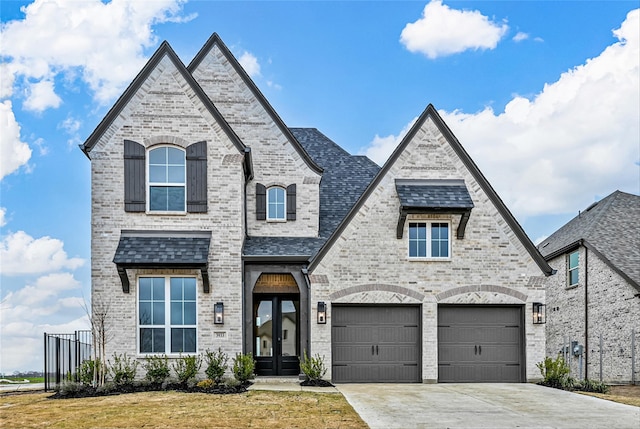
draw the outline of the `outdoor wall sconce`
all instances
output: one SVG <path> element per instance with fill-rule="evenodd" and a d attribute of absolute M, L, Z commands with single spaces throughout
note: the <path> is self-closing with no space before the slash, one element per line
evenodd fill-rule
<path fill-rule="evenodd" d="M 545 309 L 546 305 L 542 303 L 537 302 L 533 302 L 533 324 L 545 324 L 546 322 L 546 318 Z"/>
<path fill-rule="evenodd" d="M 317 305 L 317 323 L 320 324 L 326 324 L 326 306 L 325 302 L 320 301 Z"/>
<path fill-rule="evenodd" d="M 214 306 L 214 324 L 223 324 L 224 322 L 224 306 L 223 302 L 217 302 Z"/>

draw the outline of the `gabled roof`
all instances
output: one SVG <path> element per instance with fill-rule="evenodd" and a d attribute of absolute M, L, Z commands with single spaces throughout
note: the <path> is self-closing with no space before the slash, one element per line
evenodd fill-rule
<path fill-rule="evenodd" d="M 549 261 L 582 245 L 596 252 L 603 261 L 640 291 L 640 196 L 619 191 L 614 192 L 597 203 L 592 204 L 542 242 L 538 247 L 545 259 Z"/>
<path fill-rule="evenodd" d="M 470 209 L 474 207 L 473 202 L 465 185 L 463 180 L 439 180 L 441 179 L 430 180 L 396 179 L 395 183 L 398 196 L 402 207 L 410 208 L 439 209 Z"/>
<path fill-rule="evenodd" d="M 513 232 L 545 275 L 549 276 L 555 272 L 548 264 L 526 234 L 522 228 L 457 139 L 439 115 L 433 105 L 430 103 L 372 181 L 335 230 L 332 235 L 310 262 L 308 270 L 312 271 L 322 259 L 360 209 L 366 200 L 377 187 L 393 165 L 427 120 L 431 119 L 448 142 L 487 196 L 495 206 Z"/>
<path fill-rule="evenodd" d="M 243 253 L 244 259 L 250 261 L 270 260 L 307 261 L 315 255 L 349 211 L 381 168 L 366 156 L 351 155 L 315 128 L 292 128 L 291 132 L 315 162 L 323 168 L 323 172 L 320 186 L 319 237 L 247 237 L 244 242 Z"/>
<path fill-rule="evenodd" d="M 202 61 L 215 46 L 218 46 L 220 50 L 250 90 L 284 135 L 303 159 L 309 168 L 320 175 L 323 170 L 314 161 L 299 143 L 267 100 L 234 56 L 226 46 L 217 33 L 213 33 L 212 35 L 196 55 L 187 67 L 189 74 L 193 73 Z"/>
<path fill-rule="evenodd" d="M 250 160 L 247 149 L 240 139 L 226 121 L 212 102 L 192 76 L 166 40 L 162 43 L 143 68 L 138 74 L 84 143 L 80 145 L 81 150 L 90 158 L 89 154 L 104 133 L 112 124 L 159 63 L 166 56 L 174 65 L 197 95 L 199 99 L 219 124 L 241 154 Z M 252 166 L 248 165 L 244 167 L 248 169 L 247 173 L 249 176 L 251 167 Z"/>

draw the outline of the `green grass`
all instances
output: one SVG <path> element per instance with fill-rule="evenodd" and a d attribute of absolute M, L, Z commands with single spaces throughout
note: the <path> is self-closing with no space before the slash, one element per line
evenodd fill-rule
<path fill-rule="evenodd" d="M 22 381 L 27 380 L 31 383 L 44 383 L 44 377 L 24 377 L 16 376 L 2 376 L 0 379 L 6 380 L 17 381 Z M 10 384 L 4 381 L 0 381 L 0 384 Z"/>

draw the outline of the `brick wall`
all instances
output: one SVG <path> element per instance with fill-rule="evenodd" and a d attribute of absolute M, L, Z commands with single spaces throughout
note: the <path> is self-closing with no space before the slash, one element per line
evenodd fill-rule
<path fill-rule="evenodd" d="M 435 382 L 437 378 L 437 316 L 438 304 L 445 303 L 525 305 L 526 378 L 532 380 L 540 378 L 535 364 L 544 358 L 545 344 L 544 325 L 532 325 L 531 304 L 535 301 L 544 302 L 544 287 L 538 279 L 542 274 L 488 198 L 432 122 L 428 120 L 397 160 L 314 271 L 311 277 L 311 303 L 315 308 L 317 301 L 361 303 L 422 303 L 422 377 L 425 382 Z M 471 213 L 464 239 L 455 239 L 455 231 L 461 218 L 458 214 L 436 217 L 451 221 L 451 259 L 447 261 L 410 261 L 408 257 L 408 218 L 402 239 L 396 239 L 396 232 L 400 203 L 396 194 L 394 179 L 464 179 L 475 206 Z M 311 324 L 311 352 L 323 355 L 331 363 L 331 308 L 329 308 L 327 325 Z M 414 218 L 431 218 L 433 215 L 414 215 Z M 317 309 L 312 308 L 312 321 Z"/>
<path fill-rule="evenodd" d="M 568 360 L 571 370 L 571 375 L 576 378 L 587 376 L 591 379 L 614 383 L 628 383 L 632 381 L 632 330 L 635 330 L 635 379 L 640 381 L 640 299 L 633 296 L 638 292 L 592 251 L 584 247 L 579 247 L 579 284 L 574 287 L 567 287 L 567 255 L 562 255 L 550 261 L 550 265 L 559 271 L 557 275 L 546 279 L 547 296 L 547 356 L 556 357 L 564 345 L 576 340 L 581 345 L 585 346 L 585 284 L 587 280 L 588 310 L 588 344 L 583 359 L 588 360 L 588 370 L 583 360 L 582 372 L 580 372 L 580 357 L 571 355 Z M 604 342 L 600 348 L 600 336 Z M 600 363 L 600 355 L 602 351 L 602 367 Z"/>

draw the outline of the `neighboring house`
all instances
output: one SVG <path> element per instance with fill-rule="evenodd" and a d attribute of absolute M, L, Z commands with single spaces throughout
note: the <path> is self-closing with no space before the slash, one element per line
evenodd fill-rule
<path fill-rule="evenodd" d="M 551 266 L 559 273 L 546 279 L 547 354 L 551 357 L 563 352 L 571 366 L 573 377 L 580 378 L 601 379 L 608 382 L 626 383 L 640 380 L 640 196 L 617 191 L 600 201 L 591 205 L 541 243 L 539 249 Z"/>
<path fill-rule="evenodd" d="M 106 313 L 109 336 L 107 355 L 123 353 L 141 358 L 154 354 L 200 353 L 208 349 L 254 354 L 260 375 L 298 375 L 302 351 L 324 356 L 333 382 L 367 381 L 440 382 L 508 381 L 522 382 L 540 377 L 535 365 L 545 357 L 545 325 L 533 325 L 532 304 L 546 300 L 542 278 L 552 270 L 436 111 L 430 104 L 382 168 L 363 156 L 350 155 L 314 128 L 288 128 L 215 33 L 186 68 L 165 41 L 81 147 L 91 161 L 92 211 L 92 309 Z"/>

